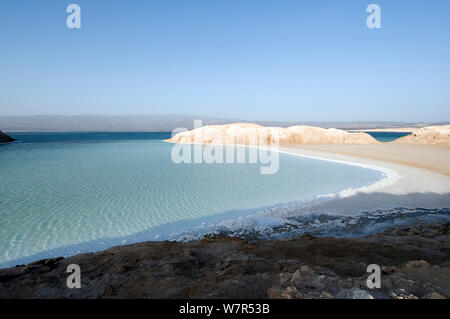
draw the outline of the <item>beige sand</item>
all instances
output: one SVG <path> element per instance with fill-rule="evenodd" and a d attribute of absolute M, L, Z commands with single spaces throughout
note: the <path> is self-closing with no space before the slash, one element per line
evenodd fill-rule
<path fill-rule="evenodd" d="M 290 149 L 308 150 L 352 156 L 389 162 L 429 170 L 450 176 L 450 146 L 446 145 L 413 145 L 388 143 L 380 144 L 373 145 L 289 145 Z"/>
<path fill-rule="evenodd" d="M 281 151 L 297 155 L 346 162 L 382 170 L 387 174 L 388 178 L 362 189 L 352 190 L 341 195 L 322 202 L 316 202 L 306 207 L 302 207 L 302 213 L 320 213 L 350 215 L 365 211 L 369 212 L 379 208 L 389 210 L 401 207 L 414 209 L 418 207 L 432 209 L 450 207 L 450 169 L 449 162 L 450 146 L 435 146 L 388 144 L 378 144 L 376 145 L 288 145 L 281 147 Z"/>

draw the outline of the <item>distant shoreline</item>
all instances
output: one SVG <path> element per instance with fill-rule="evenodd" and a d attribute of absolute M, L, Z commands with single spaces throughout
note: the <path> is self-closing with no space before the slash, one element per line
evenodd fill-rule
<path fill-rule="evenodd" d="M 204 125 L 214 125 L 227 124 L 239 122 L 246 123 L 255 123 L 267 127 L 271 126 L 284 127 L 296 126 L 300 125 L 327 128 L 336 128 L 346 130 L 357 130 L 395 128 L 403 128 L 450 124 L 450 122 L 444 122 L 436 123 L 389 121 L 337 121 L 267 120 L 209 117 L 192 114 L 143 114 L 139 115 L 45 115 L 23 116 L 0 116 L 0 129 L 9 132 L 79 132 L 83 131 L 96 132 L 106 131 L 117 132 L 126 132 L 128 131 L 139 132 L 173 131 L 174 129 L 183 127 L 187 129 L 192 129 L 194 125 L 194 120 L 201 120 Z"/>
<path fill-rule="evenodd" d="M 346 131 L 353 132 L 393 132 L 398 133 L 396 132 L 403 133 L 411 133 L 425 126 L 416 127 L 400 127 L 388 128 L 368 129 L 351 129 Z"/>
<path fill-rule="evenodd" d="M 15 129 L 9 130 L 4 130 L 4 132 L 11 133 L 103 133 L 101 132 L 110 133 L 137 133 L 171 132 L 171 130 L 144 130 L 140 129 L 136 130 L 33 130 L 21 129 L 19 130 Z M 391 128 L 369 129 L 355 129 L 337 128 L 350 132 L 412 132 L 422 127 L 412 127 L 400 128 Z"/>

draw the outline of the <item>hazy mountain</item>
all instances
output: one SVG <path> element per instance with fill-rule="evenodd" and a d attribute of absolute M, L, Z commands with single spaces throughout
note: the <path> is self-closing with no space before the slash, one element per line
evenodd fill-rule
<path fill-rule="evenodd" d="M 251 121 L 239 119 L 214 118 L 191 115 L 170 115 L 140 115 L 118 116 L 94 116 L 90 115 L 82 116 L 67 116 L 51 115 L 29 116 L 0 116 L 0 128 L 5 131 L 34 131 L 47 132 L 51 131 L 72 132 L 107 131 L 117 131 L 121 132 L 134 131 L 171 131 L 176 128 L 184 127 L 182 128 L 192 129 L 194 124 L 194 120 L 203 120 L 203 125 L 218 124 L 223 124 L 237 122 L 251 122 L 260 124 L 266 126 L 277 126 L 286 127 L 296 125 L 307 125 L 327 128 L 331 127 L 345 129 L 379 128 L 394 127 L 423 126 L 428 124 L 422 123 L 382 122 L 299 122 L 277 121 Z"/>
<path fill-rule="evenodd" d="M 203 121 L 203 124 L 223 124 L 237 121 L 232 119 L 218 119 L 187 115 L 141 115 L 119 116 L 71 116 L 46 115 L 42 116 L 8 116 L 0 117 L 0 128 L 5 131 L 56 131 L 77 132 L 100 131 L 121 131 L 125 132 L 130 131 L 171 131 L 176 128 L 183 127 L 188 129 L 192 129 L 194 120 L 199 119 Z"/>

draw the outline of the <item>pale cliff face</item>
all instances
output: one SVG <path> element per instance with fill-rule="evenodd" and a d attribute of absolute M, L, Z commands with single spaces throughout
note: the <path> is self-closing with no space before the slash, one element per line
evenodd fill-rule
<path fill-rule="evenodd" d="M 423 144 L 446 145 L 450 145 L 450 125 L 443 126 L 431 126 L 422 128 L 415 131 L 411 134 L 394 141 L 394 143 L 409 144 Z"/>
<path fill-rule="evenodd" d="M 350 133 L 343 130 L 333 129 L 325 129 L 316 127 L 304 126 L 295 126 L 287 128 L 275 127 L 264 127 L 256 124 L 238 123 L 223 125 L 214 125 L 206 126 L 189 131 L 179 133 L 172 138 L 168 140 L 169 142 L 180 143 L 222 144 L 260 145 L 284 144 L 374 144 L 380 143 L 366 133 Z"/>

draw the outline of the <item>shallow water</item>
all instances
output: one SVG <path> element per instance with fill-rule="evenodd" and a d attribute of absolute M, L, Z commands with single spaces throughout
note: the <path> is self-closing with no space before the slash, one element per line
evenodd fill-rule
<path fill-rule="evenodd" d="M 385 177 L 383 173 L 376 170 L 345 164 L 280 154 L 280 167 L 278 173 L 271 175 L 260 175 L 261 164 L 178 164 L 172 163 L 170 154 L 173 144 L 166 143 L 161 140 L 170 136 L 165 133 L 17 133 L 11 135 L 20 142 L 0 146 L 0 223 L 0 266 L 7 266 L 42 258 L 101 249 L 116 244 L 147 240 L 162 240 L 176 238 L 181 233 L 201 228 L 205 223 L 209 225 L 246 216 L 268 208 L 275 210 L 287 203 L 316 200 L 324 195 L 329 195 L 375 183 Z M 267 225 L 275 221 L 265 218 Z"/>

